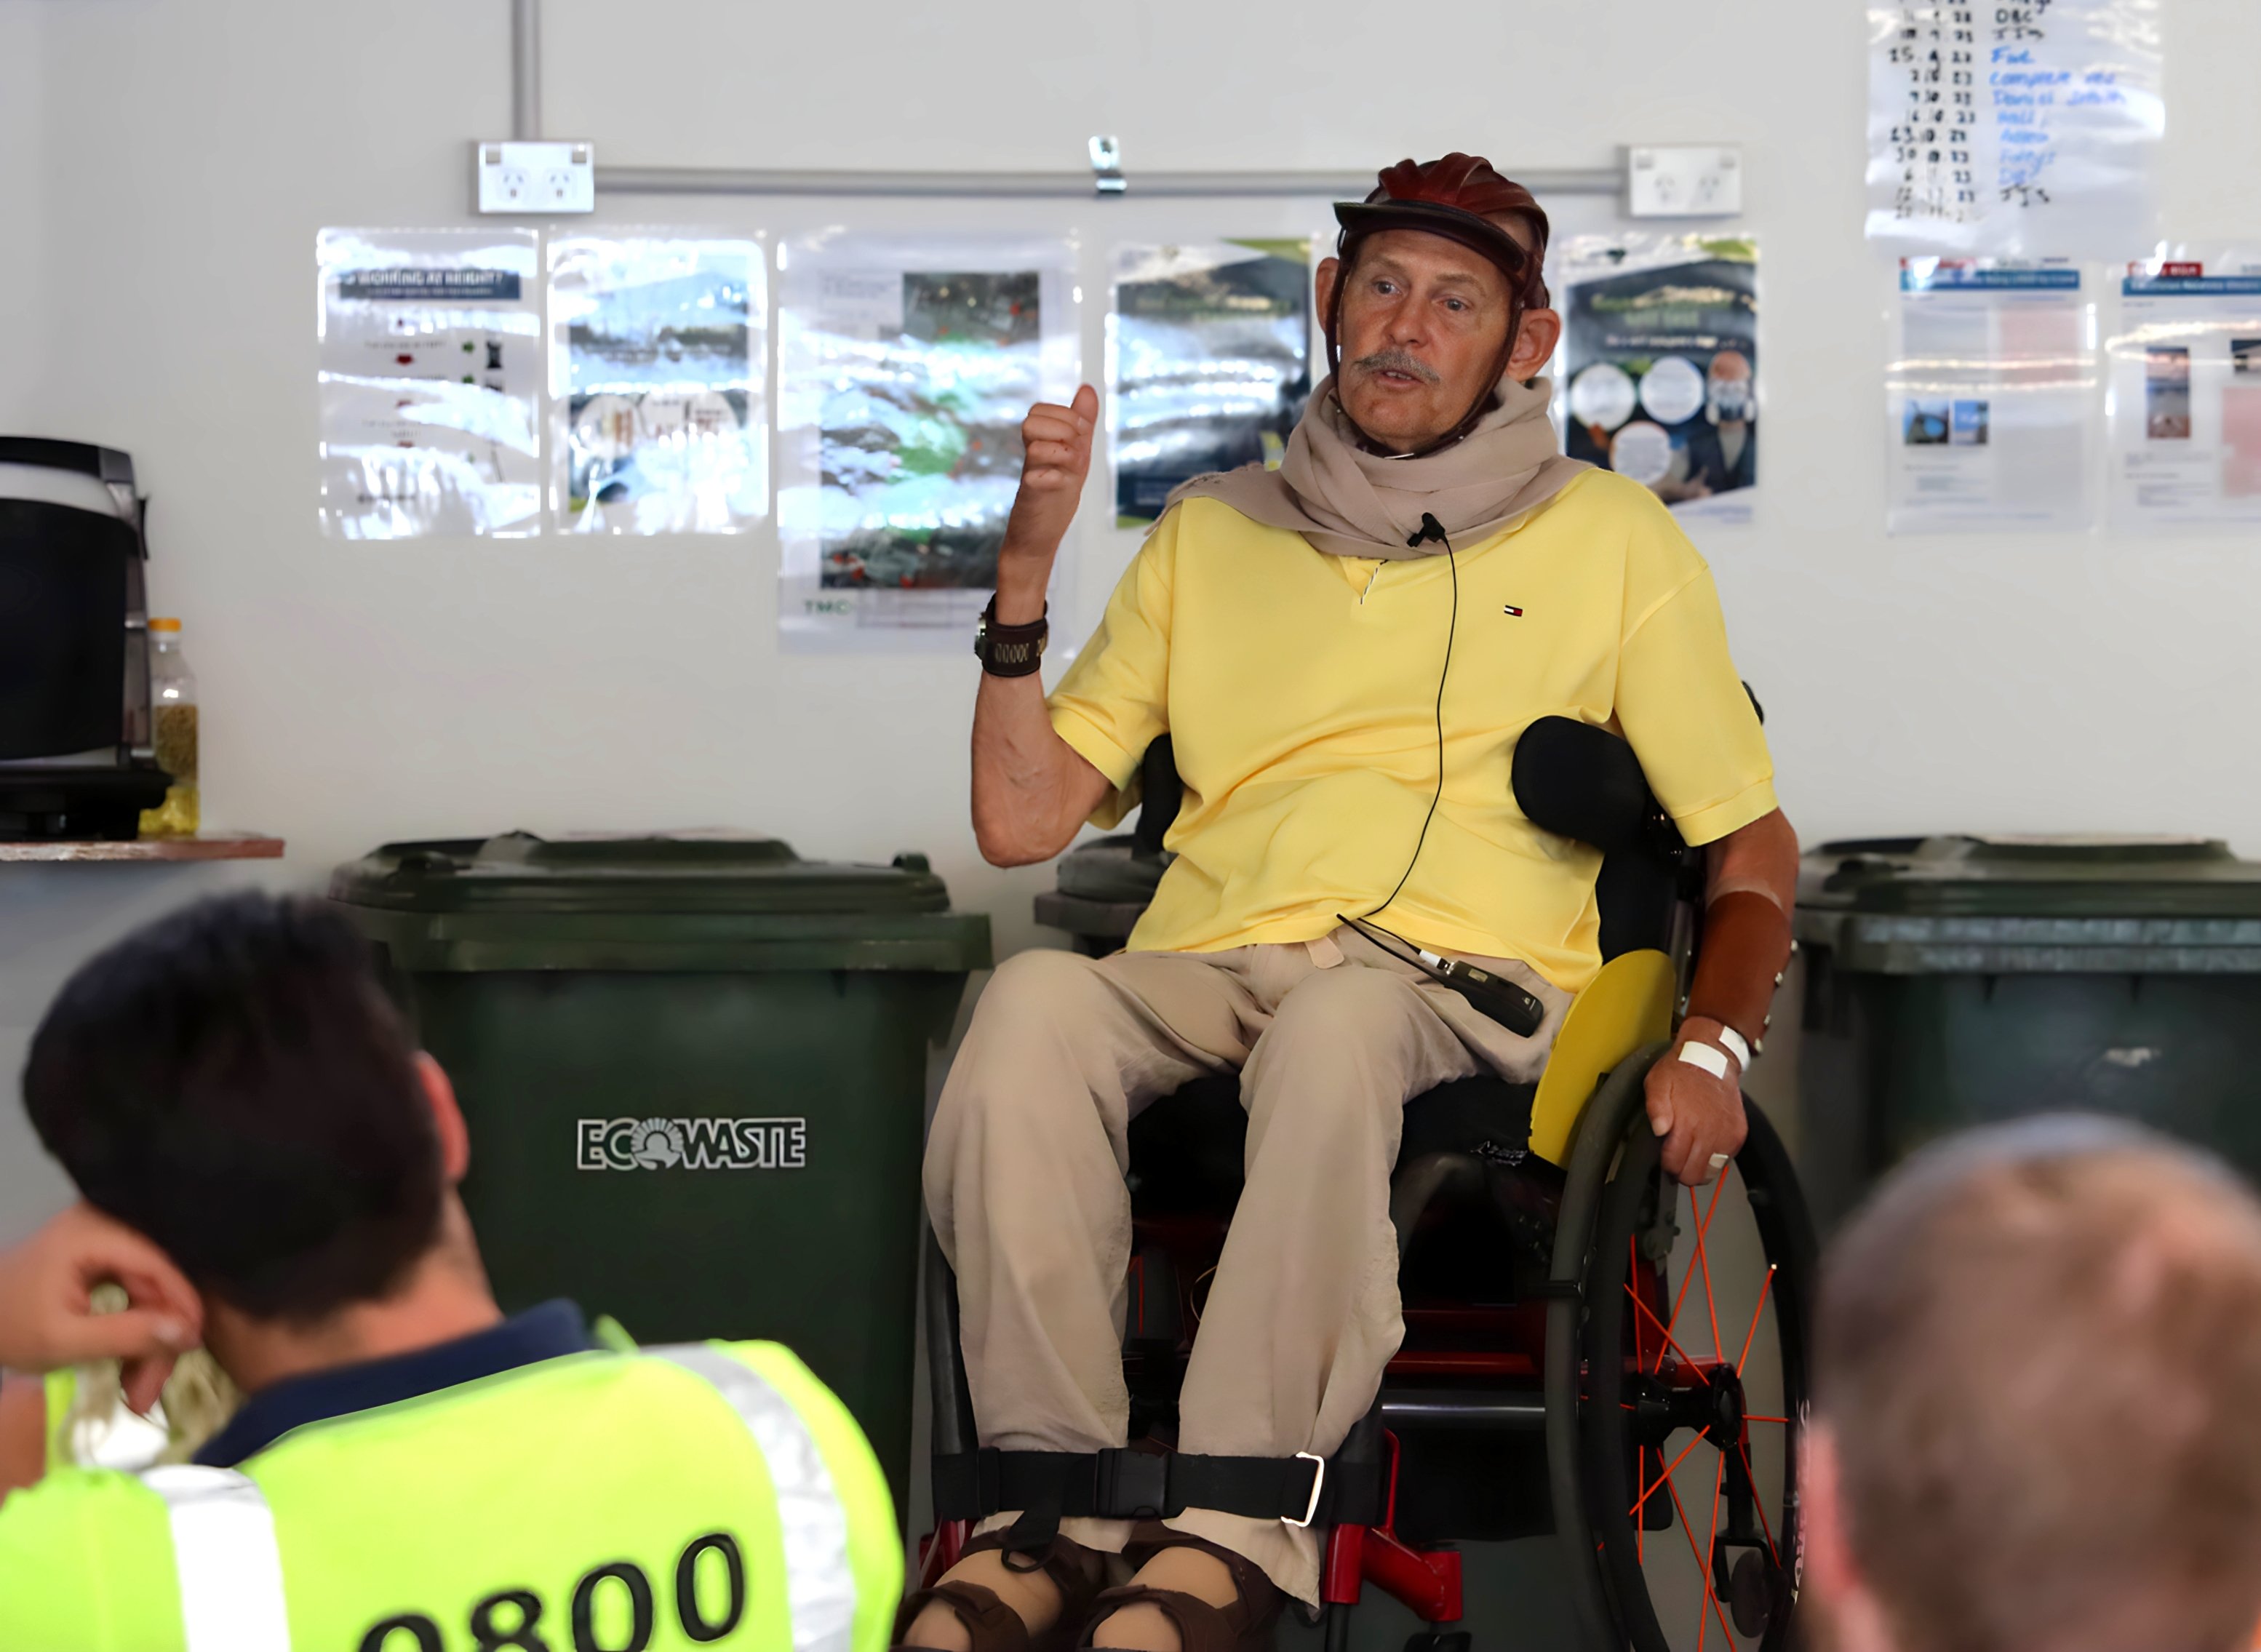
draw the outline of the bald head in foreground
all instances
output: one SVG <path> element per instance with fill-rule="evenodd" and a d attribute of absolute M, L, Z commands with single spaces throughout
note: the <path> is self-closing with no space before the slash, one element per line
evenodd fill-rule
<path fill-rule="evenodd" d="M 2261 1620 L 2261 1203 L 2215 1160 L 2128 1126 L 2066 1117 L 1970 1133 L 1921 1154 L 1887 1182 L 1834 1247 L 1825 1270 L 1817 1354 L 1817 1414 L 1808 1447 L 1806 1584 L 1834 1652 L 2243 1652 Z"/>

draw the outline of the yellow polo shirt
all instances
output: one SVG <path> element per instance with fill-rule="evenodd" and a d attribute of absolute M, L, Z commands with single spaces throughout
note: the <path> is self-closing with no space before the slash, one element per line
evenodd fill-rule
<path fill-rule="evenodd" d="M 1326 556 L 1294 533 L 1261 527 L 1215 499 L 1192 499 L 1166 512 L 1116 585 L 1101 627 L 1048 702 L 1057 732 L 1117 788 L 1094 823 L 1121 819 L 1145 746 L 1168 731 L 1187 795 L 1166 844 L 1177 855 L 1129 943 L 1134 950 L 1204 951 L 1313 939 L 1383 901 L 1406 869 L 1438 783 L 1438 707 L 1455 571 L 1442 555 L 1389 562 Z M 1562 714 L 1627 736 L 1657 796 L 1690 844 L 1712 842 L 1775 810 L 1771 764 L 1760 726 L 1734 669 L 1711 572 L 1665 507 L 1641 485 L 1600 470 L 1584 473 L 1541 509 L 1488 540 L 1457 550 L 1458 624 L 1443 698 L 1443 792 L 1412 873 L 1380 922 L 1430 948 L 1524 959 L 1556 986 L 1576 992 L 1597 970 L 1597 851 L 1538 829 L 1516 807 L 1509 778 L 1515 739 L 1535 718 Z"/>

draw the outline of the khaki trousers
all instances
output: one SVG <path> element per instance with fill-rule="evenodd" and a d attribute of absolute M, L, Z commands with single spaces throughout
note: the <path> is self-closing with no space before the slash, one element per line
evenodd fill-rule
<path fill-rule="evenodd" d="M 1307 944 L 1253 945 L 1215 953 L 1123 952 L 1099 960 L 1057 951 L 1025 951 L 1002 964 L 986 988 L 944 1088 L 926 1152 L 923 1186 L 936 1234 L 958 1277 L 964 1352 L 980 1442 L 1005 1449 L 1088 1451 L 1126 1444 L 1128 1403 L 1121 1361 L 1131 1231 L 1126 1129 L 1141 1108 L 1200 1074 L 1238 1070 L 1248 1120 L 1245 1187 L 1195 1337 L 1181 1403 L 1181 1449 L 1219 1455 L 1331 1454 L 1370 1405 L 1403 1336 L 1388 1189 L 1409 1097 L 1489 1067 L 1515 1081 L 1536 1078 L 1569 999 L 1518 961 L 1478 959 L 1540 996 L 1547 1016 L 1535 1036 L 1521 1038 L 1353 930 Z M 1317 1603 L 1319 1533 L 1215 1511 L 1188 1510 L 1169 1524 L 1244 1554 L 1293 1597 Z M 1061 1529 L 1089 1548 L 1119 1553 L 1130 1522 L 1072 1519 Z"/>

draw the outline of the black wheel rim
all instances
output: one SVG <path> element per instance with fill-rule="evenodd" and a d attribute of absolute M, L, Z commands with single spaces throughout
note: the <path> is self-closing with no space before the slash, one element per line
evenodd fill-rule
<path fill-rule="evenodd" d="M 1815 1243 L 1787 1155 L 1762 1113 L 1747 1103 L 1750 1134 L 1733 1164 L 1708 1188 L 1685 1190 L 1659 1172 L 1660 1145 L 1639 1115 L 1628 1121 L 1614 1171 L 1599 1198 L 1587 1273 L 1582 1352 L 1585 1376 L 1581 1439 L 1587 1521 L 1617 1629 L 1636 1652 L 1690 1652 L 1690 1648 L 1773 1652 L 1788 1646 L 1800 1573 L 1796 1440 L 1806 1396 L 1806 1354 Z M 1681 1237 L 1673 1254 L 1660 1263 L 1659 1200 L 1669 1196 Z"/>

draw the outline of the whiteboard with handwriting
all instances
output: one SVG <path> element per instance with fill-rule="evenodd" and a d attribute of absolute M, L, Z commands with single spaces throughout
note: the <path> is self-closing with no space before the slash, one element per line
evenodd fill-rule
<path fill-rule="evenodd" d="M 2157 238 L 2157 157 L 2164 131 L 2159 0 L 1870 0 L 1870 126 L 1867 234 L 1899 252 L 2041 256 L 2120 257 Z"/>

